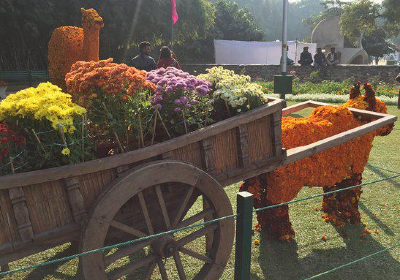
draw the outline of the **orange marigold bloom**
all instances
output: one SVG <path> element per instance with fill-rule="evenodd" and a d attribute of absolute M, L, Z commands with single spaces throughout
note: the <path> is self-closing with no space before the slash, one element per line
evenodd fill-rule
<path fill-rule="evenodd" d="M 104 93 L 109 94 L 115 94 L 124 93 L 121 98 L 125 101 L 130 96 L 141 90 L 155 90 L 157 86 L 145 79 L 147 72 L 122 64 L 113 63 L 113 59 L 109 57 L 109 59 L 96 62 L 92 61 L 89 62 L 79 61 L 72 65 L 71 70 L 66 76 L 65 78 L 68 90 L 74 98 L 78 100 L 78 104 L 85 106 L 89 105 L 93 95 L 95 91 L 100 90 Z"/>

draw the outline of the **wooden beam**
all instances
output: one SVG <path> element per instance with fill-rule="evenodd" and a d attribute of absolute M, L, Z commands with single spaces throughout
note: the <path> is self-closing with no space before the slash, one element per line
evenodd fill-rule
<path fill-rule="evenodd" d="M 352 129 L 330 137 L 324 139 L 308 145 L 294 148 L 287 151 L 287 156 L 282 165 L 286 165 L 307 157 L 314 155 L 321 152 L 337 146 L 346 142 L 390 124 L 394 123 L 397 119 L 397 117 L 389 115 L 382 118 Z"/>

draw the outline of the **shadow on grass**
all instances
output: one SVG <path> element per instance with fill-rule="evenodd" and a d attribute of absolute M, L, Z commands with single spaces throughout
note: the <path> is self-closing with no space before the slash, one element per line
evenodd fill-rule
<path fill-rule="evenodd" d="M 343 238 L 344 247 L 330 248 L 329 239 L 326 243 L 327 249 L 313 249 L 312 252 L 304 257 L 300 258 L 298 254 L 299 246 L 295 240 L 289 243 L 277 241 L 269 239 L 263 233 L 261 237 L 259 264 L 263 272 L 263 279 L 253 275 L 253 279 L 284 280 L 293 280 L 303 279 L 337 267 L 381 250 L 385 249 L 382 245 L 375 240 L 369 234 L 362 238 L 361 235 L 364 231 L 364 227 L 359 225 L 348 225 L 344 229 L 348 237 Z M 400 263 L 390 255 L 390 250 L 383 253 L 353 265 L 340 269 L 317 279 L 397 279 L 400 272 Z M 339 235 L 343 229 L 337 229 Z M 316 241 L 315 246 L 319 243 L 324 241 Z"/>
<path fill-rule="evenodd" d="M 44 279 L 47 277 L 51 276 L 57 279 L 63 279 L 68 280 L 81 279 L 79 273 L 80 269 L 78 267 L 78 273 L 73 276 L 56 271 L 67 262 L 59 262 L 61 263 L 56 263 L 35 269 L 26 276 L 23 280 L 33 280 Z M 78 252 L 77 251 L 78 245 L 73 243 L 68 248 L 58 253 L 48 260 L 49 261 L 72 255 Z"/>
<path fill-rule="evenodd" d="M 379 169 L 374 167 L 374 166 L 369 165 L 365 166 L 374 173 L 378 175 L 382 178 L 389 177 L 397 174 L 393 172 L 391 174 L 389 171 L 389 175 L 387 174 L 388 172 L 384 172 Z M 400 183 L 395 179 L 399 179 L 398 178 L 394 179 L 389 179 L 384 182 L 387 182 L 394 186 L 398 189 L 400 189 Z"/>

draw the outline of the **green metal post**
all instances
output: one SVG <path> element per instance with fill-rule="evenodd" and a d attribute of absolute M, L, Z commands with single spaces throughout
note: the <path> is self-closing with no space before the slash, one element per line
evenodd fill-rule
<path fill-rule="evenodd" d="M 253 201 L 253 195 L 248 192 L 239 192 L 237 195 L 237 209 L 236 236 L 235 263 L 235 280 L 249 280 L 250 278 L 251 248 L 252 242 L 252 235 Z"/>

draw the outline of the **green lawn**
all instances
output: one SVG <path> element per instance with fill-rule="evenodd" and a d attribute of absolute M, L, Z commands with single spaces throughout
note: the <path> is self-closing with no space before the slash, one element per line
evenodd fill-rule
<path fill-rule="evenodd" d="M 297 237 L 290 243 L 268 240 L 257 232 L 253 239 L 259 239 L 261 243 L 252 247 L 252 264 L 251 269 L 252 279 L 303 279 L 383 249 L 399 242 L 400 228 L 398 216 L 399 210 L 400 178 L 367 186 L 363 188 L 360 204 L 362 219 L 366 225 L 348 226 L 344 228 L 348 238 L 342 237 L 342 232 L 322 220 L 319 212 L 314 209 L 320 206 L 321 199 L 316 199 L 290 205 L 290 215 Z M 318 279 L 399 279 L 400 271 L 400 247 L 346 268 L 341 269 Z M 363 181 L 367 182 L 382 177 L 386 177 L 394 174 L 377 168 L 378 167 L 400 172 L 400 130 L 395 130 L 389 136 L 376 138 L 373 147 L 368 165 L 363 174 Z M 81 279 L 77 269 L 78 260 L 74 260 L 61 264 L 56 264 L 30 271 L 14 274 L 3 279 L 27 279 L 33 280 L 42 279 Z M 69 243 L 41 253 L 15 262 L 9 265 L 11 269 L 73 254 Z M 234 274 L 234 252 L 221 279 L 232 280 Z M 232 202 L 232 207 L 236 208 L 235 200 L 238 189 L 237 184 L 226 188 L 227 193 Z M 323 192 L 320 188 L 305 188 L 299 193 L 298 198 L 304 197 Z M 189 257 L 183 259 L 184 265 L 196 269 L 199 265 Z M 400 117 L 399 110 L 390 106 L 389 113 Z M 371 229 L 371 233 L 361 238 L 365 228 Z M 397 121 L 397 129 L 400 129 L 400 121 Z M 327 237 L 326 241 L 321 240 L 322 235 Z M 174 275 L 174 271 L 170 270 L 170 275 Z M 176 275 L 169 279 L 178 279 Z M 373 233 L 376 228 L 379 232 Z"/>

